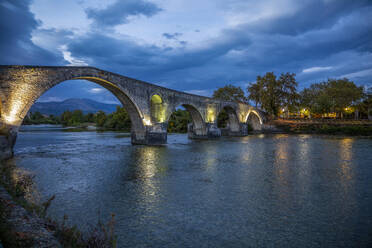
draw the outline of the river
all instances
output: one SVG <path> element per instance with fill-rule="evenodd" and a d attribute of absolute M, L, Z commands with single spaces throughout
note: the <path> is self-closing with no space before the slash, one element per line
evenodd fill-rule
<path fill-rule="evenodd" d="M 115 229 L 118 236 L 118 247 L 320 247 L 361 247 L 371 245 L 372 227 L 372 139 L 364 138 L 338 137 L 310 135 L 265 135 L 261 134 L 238 138 L 223 137 L 217 140 L 191 141 L 183 134 L 168 135 L 168 145 L 155 147 L 143 146 L 131 146 L 129 134 L 110 132 L 66 132 L 58 127 L 22 127 L 15 149 L 15 158 L 11 161 L 24 170 L 34 174 L 37 190 L 43 200 L 55 194 L 55 198 L 49 210 L 49 215 L 61 221 L 63 214 L 68 214 L 70 224 L 75 224 L 84 230 L 97 221 L 98 211 L 105 221 L 114 213 L 116 221 Z"/>

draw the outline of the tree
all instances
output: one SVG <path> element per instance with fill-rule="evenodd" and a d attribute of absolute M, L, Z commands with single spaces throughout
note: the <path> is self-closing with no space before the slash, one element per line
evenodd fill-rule
<path fill-rule="evenodd" d="M 67 126 L 71 125 L 71 123 L 72 113 L 70 111 L 66 111 L 62 113 L 61 118 L 61 122 L 63 126 Z"/>
<path fill-rule="evenodd" d="M 258 104 L 261 104 L 261 98 L 260 93 L 261 89 L 259 84 L 255 83 L 253 84 L 251 83 L 248 87 L 247 89 L 248 93 L 248 99 L 254 101 L 255 103 L 256 108 Z"/>
<path fill-rule="evenodd" d="M 355 85 L 355 83 L 346 78 L 342 79 L 328 79 L 327 83 L 326 92 L 327 96 L 332 100 L 332 107 L 333 111 L 340 114 L 344 113 L 346 108 L 350 107 L 359 103 L 363 96 L 363 87 L 359 87 Z"/>
<path fill-rule="evenodd" d="M 74 126 L 78 125 L 84 122 L 84 115 L 82 111 L 83 110 L 75 110 L 72 112 L 70 124 Z"/>
<path fill-rule="evenodd" d="M 278 83 L 281 88 L 280 97 L 280 103 L 282 107 L 288 107 L 286 108 L 290 111 L 296 111 L 299 104 L 299 95 L 297 92 L 297 88 L 298 84 L 296 80 L 295 79 L 295 74 L 293 73 L 285 73 L 287 74 L 282 74 L 279 78 Z"/>
<path fill-rule="evenodd" d="M 84 116 L 84 122 L 92 123 L 95 122 L 94 119 L 94 114 L 92 113 L 88 113 L 88 114 Z"/>
<path fill-rule="evenodd" d="M 288 73 L 279 75 L 281 76 L 278 79 L 273 72 L 268 72 L 262 77 L 257 75 L 256 83 L 252 83 L 248 86 L 247 90 L 249 94 L 249 99 L 257 103 L 270 114 L 274 116 L 278 116 L 280 108 L 285 107 L 289 109 L 297 108 L 298 104 L 299 95 L 297 93 L 297 88 L 298 84 L 295 79 L 295 74 Z"/>
<path fill-rule="evenodd" d="M 326 87 L 327 89 L 327 85 L 324 81 L 323 83 L 318 83 L 312 84 L 309 88 L 305 88 L 300 94 L 300 104 L 301 108 L 305 108 L 310 110 L 309 111 L 312 113 L 322 114 L 331 112 L 332 107 L 332 103 L 330 98 L 327 96 Z"/>
<path fill-rule="evenodd" d="M 100 110 L 100 111 L 97 112 L 96 117 L 96 125 L 99 127 L 103 127 L 105 123 L 107 118 L 105 112 L 104 112 Z"/>
<path fill-rule="evenodd" d="M 189 112 L 185 110 L 179 109 L 172 113 L 172 114 L 170 117 L 168 124 L 168 132 L 175 133 L 186 133 L 187 131 L 187 126 L 190 121 L 191 123 L 191 118 Z"/>
<path fill-rule="evenodd" d="M 104 127 L 117 130 L 121 130 L 130 131 L 131 127 L 131 121 L 127 112 L 123 107 L 117 106 L 116 111 L 109 115 L 108 115 L 106 120 L 105 121 Z"/>
<path fill-rule="evenodd" d="M 323 114 L 332 112 L 336 112 L 340 117 L 344 113 L 348 113 L 352 107 L 362 109 L 361 100 L 364 96 L 363 91 L 363 87 L 356 86 L 354 82 L 350 81 L 346 78 L 342 79 L 329 79 L 325 82 L 317 83 L 310 85 L 310 87 L 305 89 L 301 92 L 300 103 L 301 107 L 308 108 L 313 113 Z"/>
<path fill-rule="evenodd" d="M 213 96 L 211 97 L 224 101 L 230 101 L 245 102 L 248 100 L 247 99 L 244 94 L 244 92 L 241 87 L 237 87 L 230 84 L 228 85 L 227 85 L 214 91 Z"/>

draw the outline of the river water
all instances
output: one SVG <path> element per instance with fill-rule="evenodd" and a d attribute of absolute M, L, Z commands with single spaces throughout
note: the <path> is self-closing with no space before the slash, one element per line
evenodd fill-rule
<path fill-rule="evenodd" d="M 43 200 L 55 194 L 55 198 L 49 210 L 49 215 L 60 220 L 65 213 L 69 216 L 69 222 L 85 229 L 91 224 L 97 223 L 98 211 L 104 220 L 109 219 L 111 213 L 115 214 L 118 247 L 300 247 L 367 247 L 372 240 L 372 139 L 307 135 L 252 135 L 247 137 L 202 141 L 190 141 L 185 134 L 168 135 L 168 145 L 155 147 L 141 146 L 132 146 L 128 134 L 109 132 L 67 132 L 55 127 L 32 128 L 27 126 L 19 135 L 15 149 L 16 155 L 12 161 L 19 167 L 34 174 L 37 188 Z"/>

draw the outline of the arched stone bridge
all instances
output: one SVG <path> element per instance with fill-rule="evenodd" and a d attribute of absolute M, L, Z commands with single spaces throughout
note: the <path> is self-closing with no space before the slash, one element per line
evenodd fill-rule
<path fill-rule="evenodd" d="M 217 116 L 222 109 L 226 110 L 229 116 L 227 134 L 234 136 L 247 136 L 247 123 L 250 122 L 254 129 L 260 129 L 264 121 L 264 116 L 261 111 L 247 104 L 232 102 L 219 101 L 211 98 L 190 94 L 162 87 L 91 67 L 79 67 L 61 66 L 57 67 L 47 66 L 0 66 L 0 159 L 8 158 L 12 156 L 18 130 L 24 118 L 35 101 L 45 92 L 56 85 L 66 80 L 83 79 L 99 84 L 114 94 L 120 101 L 128 113 L 132 122 L 131 140 L 133 144 L 164 144 L 167 140 L 167 124 L 171 114 L 180 106 L 184 106 L 192 118 L 192 123 L 188 127 L 189 138 L 212 138 L 221 136 L 221 130 L 217 128 Z"/>

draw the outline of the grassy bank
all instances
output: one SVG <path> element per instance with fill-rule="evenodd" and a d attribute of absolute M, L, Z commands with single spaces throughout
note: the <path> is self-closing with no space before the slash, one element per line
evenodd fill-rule
<path fill-rule="evenodd" d="M 363 136 L 372 136 L 372 122 L 366 121 L 356 121 L 334 120 L 287 120 L 279 119 L 271 122 L 271 124 L 284 131 L 284 132 L 293 133 L 321 134 L 336 135 Z"/>
<path fill-rule="evenodd" d="M 372 127 L 370 126 L 338 126 L 324 125 L 320 126 L 310 125 L 309 126 L 305 126 L 297 127 L 299 128 L 293 130 L 294 132 L 309 133 L 327 134 L 332 135 L 340 135 L 361 136 L 372 136 Z"/>
<path fill-rule="evenodd" d="M 0 219 L 0 239 L 6 247 L 34 247 L 32 244 L 35 239 L 34 230 L 37 226 L 31 230 L 19 232 L 16 226 L 21 224 L 14 221 L 14 212 L 11 217 L 6 213 L 14 208 L 14 204 L 23 208 L 30 214 L 25 222 L 34 216 L 38 217 L 44 220 L 41 228 L 47 228 L 60 243 L 64 247 L 116 247 L 116 237 L 114 233 L 114 215 L 111 216 L 111 220 L 105 225 L 99 220 L 91 229 L 84 233 L 78 230 L 76 226 L 70 226 L 66 225 L 67 216 L 65 215 L 62 221 L 59 222 L 52 219 L 47 216 L 47 210 L 52 203 L 55 196 L 50 197 L 47 201 L 40 203 L 35 195 L 33 175 L 25 173 L 17 168 L 11 160 L 3 162 L 0 162 L 0 187 L 5 188 L 14 203 L 9 204 L 9 199 L 2 199 L 0 196 L 0 208 L 1 212 Z"/>

